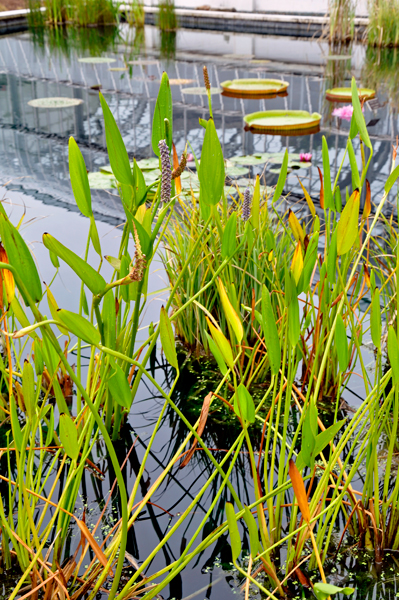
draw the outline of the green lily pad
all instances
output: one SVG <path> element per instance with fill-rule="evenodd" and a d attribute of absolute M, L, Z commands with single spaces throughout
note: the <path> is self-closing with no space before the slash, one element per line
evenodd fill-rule
<path fill-rule="evenodd" d="M 233 166 L 233 167 L 226 168 L 225 171 L 226 176 L 230 177 L 231 178 L 237 178 L 248 173 L 248 168 L 242 167 Z"/>
<path fill-rule="evenodd" d="M 326 60 L 333 61 L 347 60 L 351 60 L 352 56 L 351 55 L 337 54 L 332 54 L 327 56 L 326 55 Z"/>
<path fill-rule="evenodd" d="M 148 170 L 143 173 L 146 184 L 148 185 L 155 182 L 155 181 L 161 177 L 161 170 L 159 169 L 151 169 L 153 170 Z"/>
<path fill-rule="evenodd" d="M 109 175 L 102 172 L 89 172 L 88 175 L 89 185 L 91 189 L 111 189 L 116 187 L 116 182 L 113 175 Z"/>
<path fill-rule="evenodd" d="M 238 156 L 230 157 L 230 161 L 242 165 L 248 166 L 265 164 L 267 161 L 270 155 L 269 153 L 261 153 L 257 154 Z"/>
<path fill-rule="evenodd" d="M 128 67 L 110 67 L 108 70 L 112 72 L 124 72 L 128 70 Z"/>
<path fill-rule="evenodd" d="M 28 101 L 28 105 L 37 108 L 65 108 L 70 107 L 77 106 L 83 103 L 83 100 L 77 98 L 59 97 L 49 97 L 45 98 L 39 98 Z"/>
<path fill-rule="evenodd" d="M 81 57 L 83 58 L 78 58 L 78 61 L 82 63 L 95 64 L 111 63 L 116 62 L 116 58 L 106 57 Z"/>
<path fill-rule="evenodd" d="M 351 88 L 333 88 L 326 91 L 326 96 L 327 100 L 339 102 L 352 102 L 352 92 Z M 376 93 L 375 90 L 366 88 L 359 88 L 358 91 L 360 99 L 370 100 L 370 99 L 374 98 Z"/>
<path fill-rule="evenodd" d="M 244 117 L 245 123 L 252 129 L 265 132 L 278 133 L 288 133 L 292 131 L 297 131 L 310 129 L 319 125 L 322 116 L 318 113 L 311 114 L 307 111 L 293 110 L 269 110 L 267 111 L 261 111 L 249 114 Z"/>
<path fill-rule="evenodd" d="M 279 174 L 281 170 L 281 168 L 275 167 L 270 169 L 269 170 L 270 173 L 275 173 Z M 287 173 L 293 172 L 292 171 L 292 169 L 287 167 Z"/>
<path fill-rule="evenodd" d="M 281 80 L 271 79 L 249 78 L 251 79 L 238 79 L 225 81 L 220 84 L 224 94 L 240 97 L 241 96 L 245 97 L 253 96 L 274 95 L 284 91 L 288 88 L 289 83 Z"/>
<path fill-rule="evenodd" d="M 294 169 L 306 168 L 310 168 L 312 164 L 311 162 L 299 161 L 289 161 L 288 163 L 288 167 Z"/>
<path fill-rule="evenodd" d="M 159 158 L 155 157 L 151 157 L 153 158 L 142 159 L 138 161 L 137 160 L 137 164 L 141 170 L 145 170 L 158 169 L 159 167 Z"/>
<path fill-rule="evenodd" d="M 186 87 L 188 88 L 183 88 L 181 89 L 182 93 L 190 95 L 207 95 L 207 91 L 205 87 Z M 211 87 L 211 95 L 218 94 L 220 94 L 221 90 L 220 89 L 215 87 Z"/>

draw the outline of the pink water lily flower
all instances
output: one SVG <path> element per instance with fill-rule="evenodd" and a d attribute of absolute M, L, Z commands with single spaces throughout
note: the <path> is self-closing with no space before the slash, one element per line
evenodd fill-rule
<path fill-rule="evenodd" d="M 331 116 L 335 116 L 344 120 L 350 121 L 352 117 L 353 111 L 353 106 L 351 105 L 348 105 L 340 107 L 334 109 Z M 363 113 L 364 111 L 364 107 L 363 109 Z"/>
<path fill-rule="evenodd" d="M 187 156 L 186 160 L 188 161 L 186 162 L 190 162 L 194 160 L 194 157 L 192 153 L 188 153 Z"/>
<path fill-rule="evenodd" d="M 312 158 L 312 154 L 310 153 L 300 153 L 299 158 L 300 162 L 307 162 L 305 163 L 311 162 Z"/>

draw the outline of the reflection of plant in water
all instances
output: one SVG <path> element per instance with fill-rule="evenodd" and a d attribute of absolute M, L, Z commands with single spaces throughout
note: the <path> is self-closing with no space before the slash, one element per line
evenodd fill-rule
<path fill-rule="evenodd" d="M 376 48 L 369 46 L 366 52 L 366 57 L 362 71 L 362 78 L 364 85 L 377 90 L 383 86 L 386 90 L 391 104 L 395 107 L 399 107 L 399 54 L 397 48 Z"/>
<path fill-rule="evenodd" d="M 85 29 L 72 27 L 40 28 L 32 28 L 32 37 L 34 46 L 44 52 L 45 46 L 48 46 L 50 53 L 53 57 L 62 56 L 71 57 L 72 52 L 83 54 L 88 52 L 93 56 L 97 56 L 110 51 L 114 51 L 116 44 L 120 40 L 120 35 L 118 27 L 113 25 L 102 27 L 92 27 Z"/>
<path fill-rule="evenodd" d="M 145 23 L 145 14 L 143 4 L 140 0 L 133 0 L 132 4 L 131 4 L 129 12 L 127 14 L 128 18 L 127 19 L 130 25 L 135 24 L 138 28 L 143 28 Z"/>
<path fill-rule="evenodd" d="M 345 87 L 346 83 L 350 79 L 351 73 L 351 45 L 348 45 L 336 42 L 330 45 L 329 50 L 329 56 L 333 56 L 335 59 L 327 59 L 324 74 L 324 89 L 323 98 L 324 108 L 323 112 L 326 117 L 330 117 L 334 105 L 325 99 L 325 91 L 331 89 L 338 87 Z M 336 59 L 343 55 L 349 56 L 347 59 Z"/>
<path fill-rule="evenodd" d="M 369 14 L 369 24 L 366 33 L 368 44 L 378 46 L 399 46 L 399 0 L 375 0 L 369 3 L 370 7 Z"/>
<path fill-rule="evenodd" d="M 82 26 L 93 25 L 104 25 L 113 24 L 118 21 L 118 5 L 111 0 L 75 0 L 71 1 L 61 0 L 44 0 L 45 14 L 45 23 L 57 26 L 67 23 L 74 23 Z M 29 0 L 29 6 L 32 10 L 33 15 L 30 20 L 31 26 L 35 27 L 44 25 L 44 17 L 40 10 L 42 4 L 36 0 Z"/>
<path fill-rule="evenodd" d="M 175 57 L 176 49 L 176 31 L 168 30 L 160 30 L 160 52 L 161 56 L 168 59 L 172 59 Z"/>

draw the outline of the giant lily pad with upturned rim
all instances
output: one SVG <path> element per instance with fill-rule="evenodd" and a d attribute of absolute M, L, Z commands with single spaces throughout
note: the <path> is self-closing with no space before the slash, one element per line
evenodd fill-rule
<path fill-rule="evenodd" d="M 220 84 L 224 95 L 236 97 L 255 98 L 273 96 L 287 90 L 289 83 L 281 80 L 272 79 L 247 78 L 249 79 L 238 79 L 225 81 Z"/>
<path fill-rule="evenodd" d="M 54 108 L 65 108 L 77 106 L 83 103 L 82 99 L 66 97 L 47 97 L 43 98 L 38 98 L 28 101 L 28 105 L 37 108 L 51 109 Z"/>
<path fill-rule="evenodd" d="M 333 88 L 326 91 L 326 99 L 333 102 L 352 102 L 352 91 L 350 87 L 346 88 Z M 362 99 L 369 100 L 375 97 L 376 93 L 375 90 L 367 88 L 358 88 L 359 98 Z"/>
<path fill-rule="evenodd" d="M 250 129 L 266 133 L 288 133 L 313 129 L 318 127 L 322 116 L 318 113 L 311 114 L 307 111 L 293 110 L 269 110 L 267 111 L 260 111 L 248 114 L 244 117 L 244 121 Z"/>

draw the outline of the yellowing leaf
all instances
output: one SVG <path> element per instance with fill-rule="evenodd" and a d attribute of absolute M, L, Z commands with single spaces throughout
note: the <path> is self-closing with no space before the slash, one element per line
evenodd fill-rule
<path fill-rule="evenodd" d="M 0 272 L 1 280 L 5 281 L 4 282 L 8 304 L 12 303 L 15 293 L 15 285 L 14 278 L 11 272 L 6 269 L 2 269 Z M 0 262 L 9 264 L 8 256 L 2 244 L 0 242 Z M 1 297 L 3 291 L 1 285 Z"/>
<path fill-rule="evenodd" d="M 179 167 L 179 161 L 178 156 L 174 142 L 172 145 L 173 153 L 173 168 L 176 169 Z M 181 179 L 180 177 L 176 177 L 174 181 L 175 181 L 176 194 L 180 194 L 182 190 Z"/>
<path fill-rule="evenodd" d="M 223 357 L 229 368 L 234 369 L 234 360 L 232 350 L 230 344 L 223 334 L 221 330 L 215 327 L 211 322 L 208 317 L 206 317 L 211 334 L 213 339 L 220 351 Z"/>
<path fill-rule="evenodd" d="M 356 189 L 351 195 L 342 212 L 337 228 L 337 253 L 339 256 L 347 253 L 355 243 L 358 236 L 358 223 L 360 199 L 359 191 Z"/>
<path fill-rule="evenodd" d="M 370 215 L 371 209 L 371 193 L 370 184 L 368 180 L 366 178 L 366 194 L 364 207 L 363 212 L 363 218 L 366 219 Z"/>
<path fill-rule="evenodd" d="M 297 241 L 299 241 L 303 242 L 305 236 L 302 228 L 298 219 L 295 214 L 291 209 L 289 213 L 288 221 L 294 236 Z"/>
<path fill-rule="evenodd" d="M 293 460 L 289 460 L 289 474 L 292 484 L 297 501 L 304 520 L 308 523 L 310 522 L 310 512 L 308 503 L 307 496 L 304 484 L 302 477 L 295 464 Z"/>
<path fill-rule="evenodd" d="M 242 341 L 244 333 L 242 324 L 240 318 L 237 313 L 234 309 L 227 295 L 226 291 L 220 278 L 218 278 L 218 288 L 223 308 L 226 318 L 233 330 L 239 344 Z"/>
<path fill-rule="evenodd" d="M 302 273 L 304 264 L 302 250 L 300 241 L 298 241 L 293 257 L 291 268 L 294 278 L 296 285 L 298 282 Z"/>
<path fill-rule="evenodd" d="M 316 215 L 316 212 L 314 204 L 309 194 L 303 185 L 300 179 L 298 177 L 298 180 L 301 186 L 310 211 L 313 217 L 317 216 Z"/>

